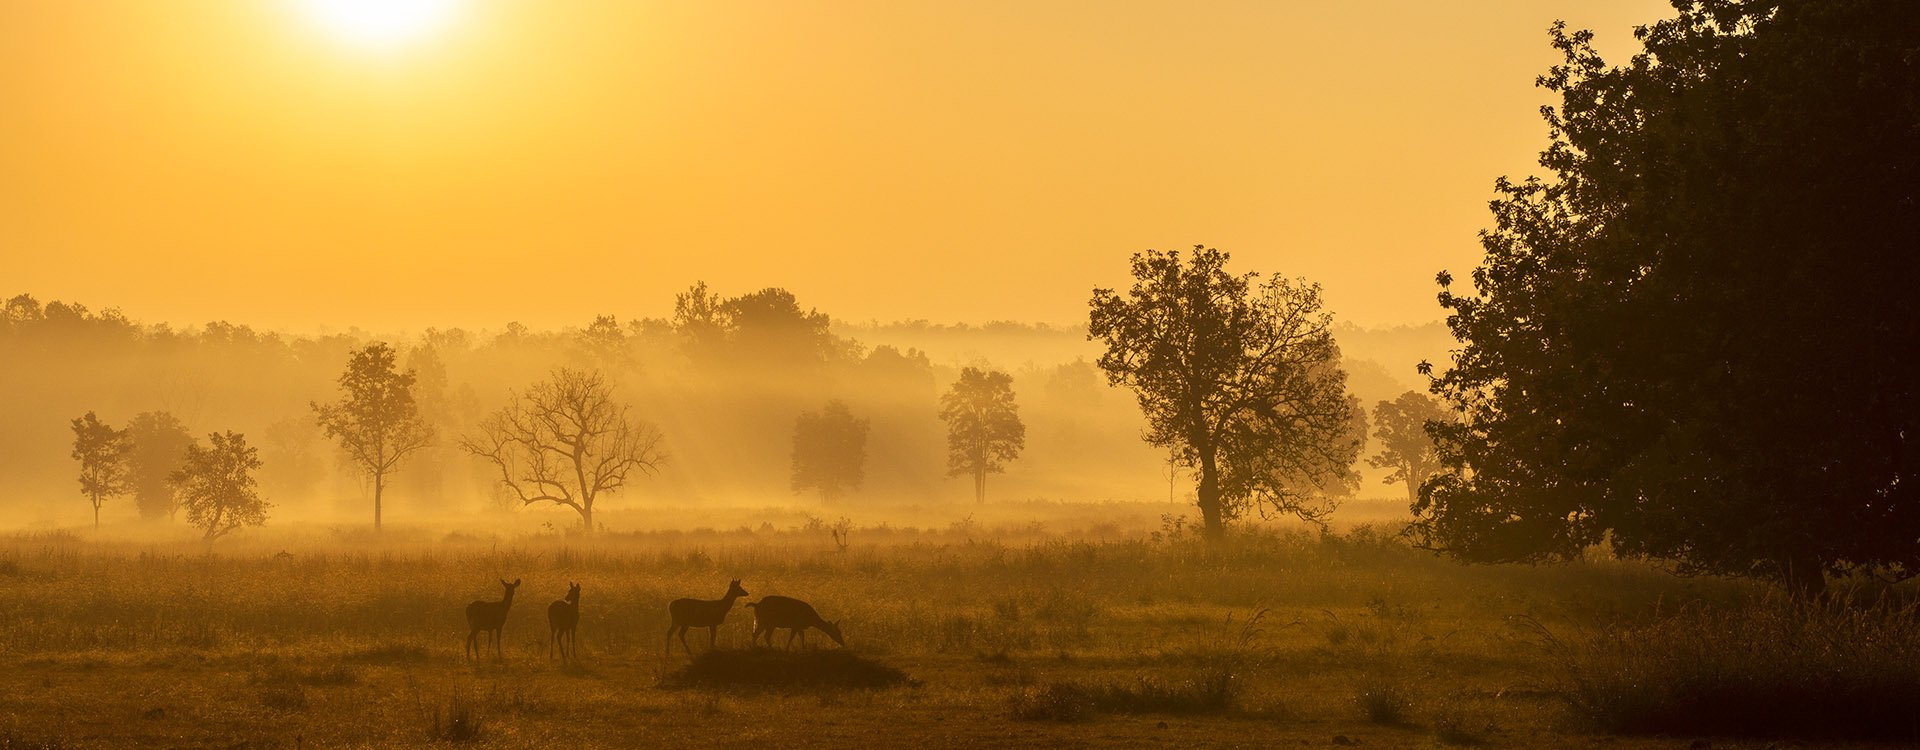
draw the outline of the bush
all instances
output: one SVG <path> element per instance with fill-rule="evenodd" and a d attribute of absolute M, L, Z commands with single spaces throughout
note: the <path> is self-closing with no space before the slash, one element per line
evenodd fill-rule
<path fill-rule="evenodd" d="M 1407 724 L 1407 715 L 1411 707 L 1411 700 L 1403 686 L 1396 682 L 1388 680 L 1373 680 L 1361 685 L 1355 697 L 1355 703 L 1361 714 L 1368 721 L 1378 725 L 1399 726 Z"/>
<path fill-rule="evenodd" d="M 1564 656 L 1564 693 L 1576 717 L 1596 730 L 1629 734 L 1698 734 L 1825 739 L 1920 739 L 1920 613 L 1913 605 L 1856 607 L 1841 603 L 1813 605 L 1771 602 L 1726 610 L 1694 609 L 1641 626 L 1613 630 L 1575 648 L 1555 645 Z"/>
<path fill-rule="evenodd" d="M 458 696 L 450 698 L 444 711 L 439 705 L 435 705 L 430 714 L 430 722 L 426 733 L 429 740 L 461 743 L 478 741 L 482 735 L 482 717 L 469 701 Z"/>
<path fill-rule="evenodd" d="M 1092 699 L 1084 689 L 1070 683 L 1056 682 L 1043 686 L 1029 687 L 1014 692 L 1010 702 L 1010 714 L 1015 720 L 1030 721 L 1055 721 L 1068 722 L 1081 720 L 1093 713 Z"/>

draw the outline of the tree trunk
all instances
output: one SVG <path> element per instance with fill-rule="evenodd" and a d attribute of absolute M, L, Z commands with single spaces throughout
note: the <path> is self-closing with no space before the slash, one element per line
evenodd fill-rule
<path fill-rule="evenodd" d="M 1824 598 L 1826 590 L 1826 580 L 1823 566 L 1811 557 L 1800 557 L 1785 561 L 1784 582 L 1790 595 L 1796 601 L 1817 601 Z"/>
<path fill-rule="evenodd" d="M 99 520 L 100 502 L 96 499 L 93 505 L 95 526 L 96 532 L 99 528 Z"/>
<path fill-rule="evenodd" d="M 1418 503 L 1419 496 L 1418 492 L 1420 483 L 1409 477 L 1406 483 L 1409 501 L 1409 508 Z"/>
<path fill-rule="evenodd" d="M 377 534 L 381 532 L 382 522 L 382 498 L 384 482 L 384 476 L 376 472 L 374 476 L 374 527 Z"/>
<path fill-rule="evenodd" d="M 976 470 L 975 475 L 976 504 L 983 504 L 985 495 L 986 473 L 982 470 Z"/>
<path fill-rule="evenodd" d="M 1224 520 L 1221 503 L 1217 464 L 1214 455 L 1211 451 L 1202 451 L 1200 457 L 1200 478 L 1197 490 L 1197 503 L 1201 512 L 1205 537 L 1210 540 L 1218 540 L 1224 537 Z"/>
<path fill-rule="evenodd" d="M 579 510 L 586 533 L 590 533 L 594 532 L 593 512 L 591 504 L 581 506 Z"/>

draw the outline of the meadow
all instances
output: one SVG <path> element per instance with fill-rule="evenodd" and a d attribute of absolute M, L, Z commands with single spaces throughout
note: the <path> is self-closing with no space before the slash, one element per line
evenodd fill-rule
<path fill-rule="evenodd" d="M 1018 525 L 965 520 L 936 527 L 841 525 L 821 518 L 739 510 L 733 530 L 510 534 L 476 531 L 268 529 L 216 544 L 105 538 L 74 532 L 21 532 L 0 538 L 0 747 L 350 747 L 437 744 L 484 747 L 907 745 L 921 746 L 1770 747 L 1783 735 L 1797 746 L 1908 746 L 1920 696 L 1920 630 L 1903 588 L 1855 583 L 1845 604 L 1797 609 L 1757 583 L 1674 576 L 1642 564 L 1602 558 L 1557 567 L 1466 567 L 1406 546 L 1390 521 L 1321 530 L 1254 526 L 1212 545 L 1173 522 L 1151 529 L 1154 505 L 1055 507 L 1056 521 Z M 808 600 L 846 631 L 847 651 L 824 665 L 884 665 L 907 677 L 893 687 L 774 686 L 689 681 L 689 656 L 664 642 L 670 599 L 718 597 L 734 577 L 756 598 L 775 593 Z M 499 578 L 523 580 L 505 630 L 503 661 L 464 659 L 465 604 L 500 597 Z M 545 610 L 571 580 L 582 583 L 579 661 L 549 659 Z M 718 634 L 721 650 L 745 651 L 753 615 L 737 607 Z M 812 657 L 765 654 L 768 669 L 808 668 Z M 810 633 L 818 657 L 839 653 L 823 636 Z M 688 639 L 700 655 L 707 636 L 697 629 Z"/>

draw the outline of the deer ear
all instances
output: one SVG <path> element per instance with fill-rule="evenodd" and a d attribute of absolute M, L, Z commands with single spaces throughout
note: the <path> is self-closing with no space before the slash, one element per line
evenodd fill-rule
<path fill-rule="evenodd" d="M 515 582 L 512 584 L 516 587 L 521 584 L 522 579 L 516 578 Z"/>

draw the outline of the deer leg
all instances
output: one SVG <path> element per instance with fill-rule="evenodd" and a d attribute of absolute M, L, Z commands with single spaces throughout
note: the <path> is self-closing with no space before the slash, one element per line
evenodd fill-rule
<path fill-rule="evenodd" d="M 713 626 L 709 626 L 709 632 L 710 638 L 709 647 L 709 651 L 713 651 L 716 647 L 717 643 L 717 625 Z"/>
<path fill-rule="evenodd" d="M 686 637 L 686 633 L 690 628 L 690 626 L 682 626 L 680 630 L 679 638 L 683 645 L 683 648 L 689 657 L 691 655 L 691 651 L 690 647 L 687 643 Z"/>
<path fill-rule="evenodd" d="M 795 628 L 790 628 L 789 640 L 786 645 L 787 651 L 792 649 L 795 637 L 799 635 L 801 629 Z"/>

